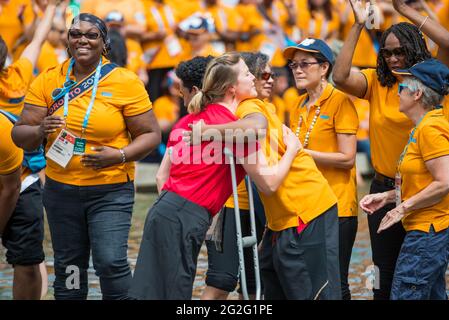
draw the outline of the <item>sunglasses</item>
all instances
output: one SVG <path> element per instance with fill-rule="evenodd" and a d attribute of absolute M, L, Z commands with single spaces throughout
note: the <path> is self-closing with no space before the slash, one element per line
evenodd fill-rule
<path fill-rule="evenodd" d="M 100 36 L 100 34 L 96 32 L 88 32 L 84 33 L 78 30 L 69 30 L 69 32 L 68 33 L 71 38 L 76 39 L 80 39 L 84 36 L 86 39 L 91 40 L 95 40 L 99 38 Z"/>
<path fill-rule="evenodd" d="M 398 94 L 402 94 L 401 93 L 405 88 L 409 88 L 408 85 L 407 85 L 403 83 L 399 83 L 398 88 Z"/>
<path fill-rule="evenodd" d="M 63 34 L 67 31 L 64 29 L 51 28 L 51 31 L 56 32 L 62 35 Z"/>
<path fill-rule="evenodd" d="M 319 62 L 307 62 L 303 61 L 301 62 L 291 62 L 287 65 L 293 70 L 295 70 L 299 67 L 303 70 L 307 69 L 310 65 L 319 64 L 321 63 Z"/>
<path fill-rule="evenodd" d="M 271 78 L 273 79 L 275 78 L 275 74 L 272 72 L 262 72 L 260 75 L 260 79 L 266 81 L 267 81 Z"/>
<path fill-rule="evenodd" d="M 380 53 L 383 57 L 387 59 L 392 57 L 392 55 L 395 55 L 397 57 L 401 57 L 405 56 L 405 49 L 402 47 L 398 47 L 391 50 L 384 48 L 380 49 Z"/>

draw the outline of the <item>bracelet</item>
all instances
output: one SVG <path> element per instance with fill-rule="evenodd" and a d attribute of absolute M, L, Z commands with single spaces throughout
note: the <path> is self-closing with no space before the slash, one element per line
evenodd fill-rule
<path fill-rule="evenodd" d="M 427 15 L 419 27 L 419 31 L 421 31 L 421 29 L 424 25 L 428 19 L 430 17 L 428 16 Z"/>
<path fill-rule="evenodd" d="M 120 163 L 125 163 L 126 161 L 126 157 L 125 153 L 123 149 L 119 149 L 120 154 L 121 152 L 122 162 Z"/>

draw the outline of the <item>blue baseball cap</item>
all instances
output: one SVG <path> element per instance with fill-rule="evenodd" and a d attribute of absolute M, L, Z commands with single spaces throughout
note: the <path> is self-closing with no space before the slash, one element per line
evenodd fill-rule
<path fill-rule="evenodd" d="M 444 64 L 438 60 L 431 58 L 418 63 L 407 69 L 401 69 L 393 70 L 394 74 L 405 76 L 414 76 L 419 80 L 426 86 L 434 90 L 439 94 L 444 95 L 448 94 L 449 82 L 449 68 Z"/>
<path fill-rule="evenodd" d="M 330 47 L 322 40 L 314 38 L 307 38 L 295 46 L 286 47 L 283 52 L 283 56 L 287 59 L 292 59 L 296 51 L 299 50 L 307 52 L 317 53 L 321 53 L 332 66 L 335 61 L 333 53 Z"/>

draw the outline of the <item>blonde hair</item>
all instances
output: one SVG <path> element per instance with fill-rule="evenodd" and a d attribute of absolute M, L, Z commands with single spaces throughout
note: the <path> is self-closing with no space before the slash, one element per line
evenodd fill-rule
<path fill-rule="evenodd" d="M 229 86 L 236 84 L 238 76 L 239 70 L 235 67 L 239 62 L 241 58 L 238 53 L 226 53 L 212 60 L 207 67 L 204 76 L 202 88 L 191 100 L 188 106 L 188 113 L 199 113 L 204 109 L 206 105 L 223 98 Z"/>

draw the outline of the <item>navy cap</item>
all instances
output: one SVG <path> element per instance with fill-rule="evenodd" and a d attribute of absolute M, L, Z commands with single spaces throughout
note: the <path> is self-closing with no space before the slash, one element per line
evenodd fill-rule
<path fill-rule="evenodd" d="M 292 46 L 285 48 L 283 52 L 283 56 L 287 59 L 292 59 L 296 51 L 298 50 L 315 53 L 321 53 L 332 66 L 334 63 L 334 56 L 332 51 L 330 47 L 323 40 L 312 38 L 307 38 L 297 45 L 296 46 Z"/>
<path fill-rule="evenodd" d="M 449 68 L 444 64 L 438 60 L 432 58 L 418 63 L 407 69 L 401 69 L 393 70 L 393 73 L 398 75 L 413 76 L 420 80 L 424 85 L 434 90 L 439 94 L 444 95 L 448 94 L 449 82 Z"/>

